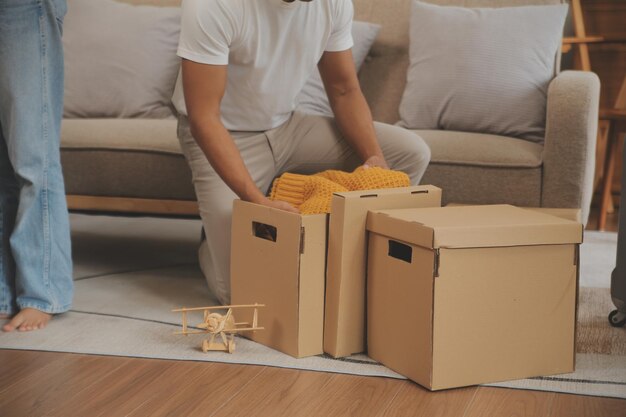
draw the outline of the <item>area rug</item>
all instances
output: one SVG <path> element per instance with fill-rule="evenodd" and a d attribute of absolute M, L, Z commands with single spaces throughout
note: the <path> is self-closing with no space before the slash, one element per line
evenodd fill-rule
<path fill-rule="evenodd" d="M 194 361 L 214 361 L 397 378 L 403 377 L 361 354 L 342 359 L 334 359 L 323 355 L 304 359 L 296 359 L 242 338 L 238 338 L 236 354 L 217 353 L 205 354 L 200 351 L 201 336 L 180 337 L 173 334 L 179 328 L 179 315 L 169 310 L 183 306 L 189 307 L 216 304 L 208 289 L 196 263 L 196 247 L 200 232 L 200 223 L 196 220 L 92 216 L 73 214 L 71 218 L 75 266 L 76 293 L 73 311 L 55 318 L 45 330 L 31 333 L 0 334 L 0 348 L 51 351 Z M 616 233 L 587 232 L 581 251 L 581 274 L 576 373 L 489 384 L 493 386 L 626 398 L 626 329 L 611 328 L 606 317 L 612 308 L 609 292 L 610 274 L 615 262 Z"/>

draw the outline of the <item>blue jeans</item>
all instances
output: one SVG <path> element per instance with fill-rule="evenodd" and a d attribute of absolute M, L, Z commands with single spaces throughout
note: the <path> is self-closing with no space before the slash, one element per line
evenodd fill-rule
<path fill-rule="evenodd" d="M 62 23 L 66 10 L 65 0 L 0 0 L 0 314 L 12 314 L 23 308 L 33 308 L 49 313 L 60 313 L 70 309 L 73 292 L 71 250 L 69 223 L 60 158 L 60 125 L 63 109 L 63 72 Z"/>

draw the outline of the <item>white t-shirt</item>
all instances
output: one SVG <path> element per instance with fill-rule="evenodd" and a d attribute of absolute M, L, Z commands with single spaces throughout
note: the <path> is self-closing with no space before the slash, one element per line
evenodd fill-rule
<path fill-rule="evenodd" d="M 290 3 L 279 0 L 183 0 L 181 32 L 177 54 L 181 57 L 199 63 L 218 65 L 227 65 L 227 86 L 221 104 L 222 121 L 227 130 L 244 131 L 265 131 L 276 127 L 287 121 L 296 105 L 296 98 L 315 68 L 324 51 L 341 51 L 349 49 L 353 46 L 351 31 L 353 8 L 351 0 L 314 0 L 307 2 L 296 0 Z M 172 100 L 179 113 L 186 114 L 180 73 Z"/>

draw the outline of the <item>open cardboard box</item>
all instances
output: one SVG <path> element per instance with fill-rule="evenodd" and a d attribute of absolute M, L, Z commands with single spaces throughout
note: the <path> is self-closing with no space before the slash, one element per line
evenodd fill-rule
<path fill-rule="evenodd" d="M 583 226 L 579 223 L 536 211 L 501 205 L 497 206 L 475 206 L 373 211 L 368 215 L 367 226 L 369 232 L 368 301 L 368 350 L 369 356 L 431 390 L 570 372 L 574 371 L 575 349 L 575 332 L 579 244 L 582 240 Z"/>
<path fill-rule="evenodd" d="M 231 254 L 231 304 L 266 304 L 259 312 L 259 325 L 265 329 L 244 335 L 255 341 L 298 358 L 323 353 L 323 329 L 327 218 L 327 214 L 311 215 L 300 215 L 251 203 L 235 200 L 233 208 Z"/>
<path fill-rule="evenodd" d="M 324 351 L 335 357 L 341 357 L 365 351 L 366 281 L 367 234 L 365 228 L 368 210 L 425 207 L 440 207 L 442 190 L 434 186 L 427 185 L 398 188 L 337 193 L 333 195 L 329 225 L 328 260 L 326 283 L 326 300 L 324 326 Z"/>

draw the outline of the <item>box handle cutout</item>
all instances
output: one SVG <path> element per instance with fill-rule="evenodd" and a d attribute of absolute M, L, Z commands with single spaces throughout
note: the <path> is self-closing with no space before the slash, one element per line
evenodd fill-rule
<path fill-rule="evenodd" d="M 418 190 L 414 191 L 411 191 L 411 194 L 427 194 L 430 192 L 427 190 Z"/>
<path fill-rule="evenodd" d="M 360 198 L 375 198 L 379 196 L 376 194 L 363 194 L 365 195 L 361 195 Z"/>
<path fill-rule="evenodd" d="M 252 232 L 255 237 L 259 238 L 273 242 L 277 242 L 277 227 L 258 222 L 252 221 Z"/>
<path fill-rule="evenodd" d="M 405 244 L 394 240 L 389 240 L 388 243 L 389 243 L 388 254 L 389 256 L 403 261 L 408 263 L 412 263 L 412 250 L 411 246 Z"/>

